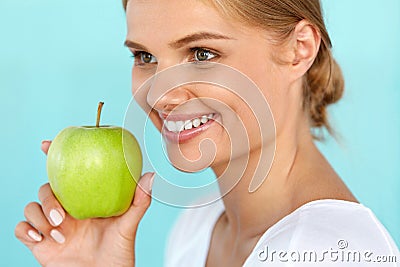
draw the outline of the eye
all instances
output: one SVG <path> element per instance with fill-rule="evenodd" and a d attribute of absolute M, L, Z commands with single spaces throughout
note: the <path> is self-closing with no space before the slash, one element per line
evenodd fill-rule
<path fill-rule="evenodd" d="M 153 63 L 157 62 L 157 60 L 154 56 L 149 53 L 144 53 L 146 52 L 142 53 L 141 54 L 141 61 L 147 64 Z"/>
<path fill-rule="evenodd" d="M 216 57 L 217 55 L 211 51 L 203 48 L 193 48 L 192 50 L 194 53 L 194 61 L 198 61 L 198 62 L 211 60 L 212 59 Z"/>
<path fill-rule="evenodd" d="M 135 65 L 153 64 L 157 63 L 157 58 L 151 54 L 147 52 L 141 51 L 136 51 L 138 52 L 134 52 L 133 55 L 135 63 Z"/>

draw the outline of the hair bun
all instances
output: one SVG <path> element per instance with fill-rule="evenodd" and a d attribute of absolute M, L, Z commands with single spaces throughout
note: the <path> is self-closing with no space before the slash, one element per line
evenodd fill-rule
<path fill-rule="evenodd" d="M 340 67 L 334 59 L 332 55 L 331 50 L 324 45 L 322 45 L 314 63 L 307 74 L 307 79 L 304 88 L 305 107 L 309 110 L 309 114 L 311 119 L 311 126 L 319 128 L 322 127 L 326 127 L 329 132 L 332 132 L 327 115 L 327 106 L 340 100 L 344 92 L 344 78 Z"/>

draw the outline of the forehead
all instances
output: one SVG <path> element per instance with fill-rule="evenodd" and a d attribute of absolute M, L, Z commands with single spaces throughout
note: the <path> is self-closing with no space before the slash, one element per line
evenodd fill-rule
<path fill-rule="evenodd" d="M 129 0 L 126 13 L 127 17 L 128 33 L 127 38 L 137 40 L 143 38 L 151 38 L 156 37 L 160 39 L 166 39 L 177 38 L 195 32 L 212 30 L 216 32 L 228 34 L 233 32 L 238 29 L 238 25 L 224 16 L 210 4 L 206 4 L 205 1 L 197 0 Z"/>

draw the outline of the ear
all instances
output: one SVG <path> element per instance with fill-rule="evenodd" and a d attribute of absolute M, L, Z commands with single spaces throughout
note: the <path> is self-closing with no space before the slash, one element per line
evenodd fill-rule
<path fill-rule="evenodd" d="M 294 56 L 292 62 L 292 66 L 301 77 L 309 70 L 318 54 L 321 42 L 321 37 L 320 33 L 314 25 L 305 20 L 301 20 L 296 26 L 292 36 L 294 53 Z"/>

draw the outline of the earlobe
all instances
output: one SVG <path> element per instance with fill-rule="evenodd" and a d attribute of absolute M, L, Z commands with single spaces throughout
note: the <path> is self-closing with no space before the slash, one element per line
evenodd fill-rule
<path fill-rule="evenodd" d="M 295 28 L 293 37 L 295 42 L 294 53 L 294 57 L 292 65 L 297 68 L 304 69 L 304 73 L 310 68 L 314 61 L 318 53 L 321 42 L 321 36 L 319 32 L 316 27 L 311 24 L 308 21 L 304 20 L 299 22 Z"/>

